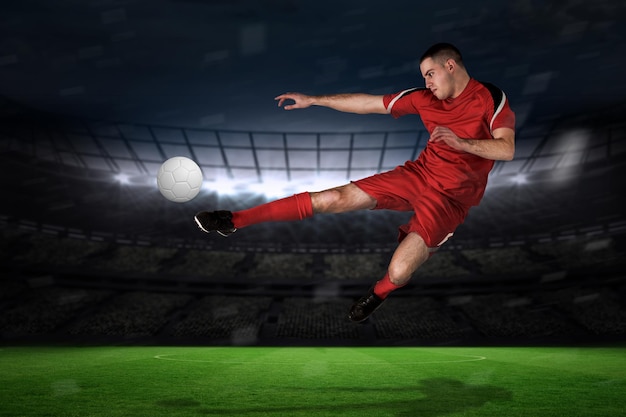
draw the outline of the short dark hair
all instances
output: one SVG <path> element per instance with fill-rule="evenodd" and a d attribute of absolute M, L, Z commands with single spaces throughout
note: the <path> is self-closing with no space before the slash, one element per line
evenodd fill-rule
<path fill-rule="evenodd" d="M 461 53 L 458 48 L 453 45 L 449 43 L 437 43 L 428 48 L 424 53 L 420 59 L 420 65 L 426 58 L 431 58 L 435 61 L 438 61 L 443 64 L 449 59 L 455 60 L 460 66 L 464 66 Z"/>

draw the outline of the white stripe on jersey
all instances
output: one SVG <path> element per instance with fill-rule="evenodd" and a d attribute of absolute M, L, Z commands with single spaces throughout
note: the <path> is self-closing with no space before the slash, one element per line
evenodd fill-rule
<path fill-rule="evenodd" d="M 390 112 L 391 112 L 391 110 L 396 101 L 407 93 L 413 91 L 420 89 L 417 87 L 413 88 L 410 88 L 403 91 L 396 95 L 390 102 L 387 107 L 387 111 Z"/>
<path fill-rule="evenodd" d="M 502 97 L 501 101 L 496 109 L 492 118 L 490 122 L 490 131 L 494 131 L 492 127 L 496 117 L 497 117 L 502 110 L 506 102 L 506 97 L 505 93 L 502 91 Z"/>

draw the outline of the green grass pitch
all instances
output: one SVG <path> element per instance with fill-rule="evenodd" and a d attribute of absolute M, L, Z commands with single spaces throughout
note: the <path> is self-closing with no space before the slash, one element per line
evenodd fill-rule
<path fill-rule="evenodd" d="M 499 416 L 626 416 L 626 350 L 622 347 L 586 348 L 524 347 L 170 347 L 4 347 L 0 348 L 0 416 L 303 416 Z"/>

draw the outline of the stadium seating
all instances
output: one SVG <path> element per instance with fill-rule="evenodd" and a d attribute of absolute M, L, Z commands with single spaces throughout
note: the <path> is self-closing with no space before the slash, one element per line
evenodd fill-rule
<path fill-rule="evenodd" d="M 368 322 L 358 326 L 347 320 L 347 312 L 354 299 L 335 294 L 319 292 L 308 296 L 234 295 L 205 295 L 200 297 L 192 292 L 119 291 L 107 289 L 80 289 L 61 286 L 40 277 L 27 282 L 4 276 L 0 287 L 9 294 L 20 295 L 18 299 L 5 296 L 0 299 L 0 339 L 6 341 L 26 340 L 29 336 L 40 336 L 42 340 L 100 340 L 105 342 L 124 340 L 156 340 L 174 343 L 262 344 L 267 343 L 291 344 L 317 340 L 327 343 L 460 343 L 552 343 L 621 340 L 626 336 L 626 310 L 623 304 L 623 288 L 603 286 L 536 290 L 529 287 L 526 291 L 473 293 L 470 289 L 451 295 L 441 294 L 428 296 L 400 292 L 393 294 Z"/>
<path fill-rule="evenodd" d="M 130 292 L 118 294 L 107 303 L 89 315 L 78 320 L 69 327 L 68 333 L 72 335 L 105 336 L 123 336 L 129 338 L 143 336 L 155 336 L 160 329 L 166 324 L 168 315 L 175 309 L 182 307 L 191 300 L 191 296 L 184 294 L 165 294 L 142 292 Z"/>
<path fill-rule="evenodd" d="M 199 339 L 232 342 L 236 344 L 246 344 L 250 342 L 256 342 L 261 323 L 259 314 L 268 308 L 272 300 L 270 297 L 255 297 L 215 296 L 205 296 L 193 304 L 178 321 L 167 330 L 167 334 L 175 339 Z"/>
<path fill-rule="evenodd" d="M 310 279 L 312 276 L 312 255 L 308 254 L 292 254 L 286 253 L 282 254 L 268 253 L 256 253 L 253 261 L 255 266 L 247 272 L 248 278 L 272 278 L 276 279 L 293 278 L 298 280 L 305 279 Z"/>
<path fill-rule="evenodd" d="M 341 280 L 368 279 L 379 279 L 384 275 L 386 268 L 383 257 L 379 254 L 326 254 L 323 259 L 328 266 L 326 273 L 326 277 L 332 280 L 336 279 Z"/>
<path fill-rule="evenodd" d="M 623 237 L 566 239 L 514 247 L 445 248 L 427 261 L 407 288 L 394 293 L 370 321 L 357 327 L 346 319 L 346 314 L 357 294 L 384 274 L 391 251 L 375 251 L 364 253 L 321 251 L 314 253 L 277 252 L 141 246 L 74 238 L 64 233 L 41 233 L 36 230 L 7 225 L 0 229 L 0 312 L 0 339 L 8 342 L 35 338 L 61 340 L 163 340 L 171 342 L 242 344 L 271 343 L 420 343 L 465 343 L 487 341 L 514 343 L 623 340 L 626 335 L 626 287 L 620 279 L 625 263 L 620 254 Z"/>
<path fill-rule="evenodd" d="M 113 292 L 106 290 L 94 290 L 50 287 L 46 286 L 38 288 L 30 288 L 22 292 L 18 302 L 11 303 L 3 309 L 0 319 L 0 332 L 5 340 L 28 335 L 53 335 L 57 329 L 80 314 L 85 308 L 98 303 L 110 296 Z M 7 287 L 6 283 L 3 287 Z"/>
<path fill-rule="evenodd" d="M 520 247 L 503 247 L 505 248 L 475 249 L 471 249 L 463 250 L 462 253 L 467 259 L 479 265 L 480 273 L 486 275 L 494 275 L 511 274 L 509 275 L 530 274 L 536 275 L 550 272 L 554 270 L 540 261 L 530 259 L 529 254 Z"/>
<path fill-rule="evenodd" d="M 494 293 L 492 294 L 471 296 L 459 303 L 454 303 L 456 308 L 462 311 L 469 321 L 480 333 L 489 338 L 496 338 L 516 340 L 531 340 L 535 338 L 553 337 L 557 339 L 561 337 L 577 335 L 581 330 L 572 325 L 567 318 L 557 314 L 552 309 L 534 305 L 533 300 L 525 295 L 506 293 Z"/>
<path fill-rule="evenodd" d="M 212 251 L 206 250 L 191 249 L 185 251 L 180 262 L 163 269 L 163 273 L 174 275 L 178 274 L 197 275 L 211 277 L 230 277 L 238 274 L 236 265 L 244 259 L 245 254 L 238 252 Z"/>
<path fill-rule="evenodd" d="M 318 300 L 300 297 L 291 297 L 284 300 L 281 313 L 278 319 L 275 337 L 285 339 L 311 339 L 334 340 L 357 339 L 359 335 L 358 330 L 347 318 L 348 307 L 353 301 L 343 298 Z"/>
<path fill-rule="evenodd" d="M 468 330 L 462 323 L 458 323 L 453 317 L 450 310 L 430 297 L 421 297 L 391 297 L 377 312 L 374 322 L 377 336 L 383 339 L 395 339 L 434 340 L 454 340 L 468 334 Z"/>

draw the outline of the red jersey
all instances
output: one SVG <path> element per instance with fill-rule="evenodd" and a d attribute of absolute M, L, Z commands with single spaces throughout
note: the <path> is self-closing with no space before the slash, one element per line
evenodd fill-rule
<path fill-rule="evenodd" d="M 471 79 L 469 83 L 460 95 L 453 99 L 439 100 L 427 88 L 413 88 L 398 93 L 385 95 L 383 99 L 385 106 L 395 118 L 409 114 L 418 114 L 430 134 L 438 126 L 449 127 L 459 138 L 491 140 L 493 129 L 504 127 L 515 129 L 515 116 L 503 91 L 494 86 Z M 466 206 L 477 205 L 483 196 L 487 183 L 489 173 L 493 167 L 494 161 L 455 149 L 443 142 L 429 142 L 416 160 L 406 164 L 407 168 L 411 168 L 433 187 L 442 193 Z"/>

